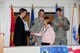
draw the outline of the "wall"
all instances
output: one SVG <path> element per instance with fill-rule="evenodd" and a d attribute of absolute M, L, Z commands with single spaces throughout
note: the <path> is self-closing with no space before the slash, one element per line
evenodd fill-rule
<path fill-rule="evenodd" d="M 47 12 L 54 12 L 55 10 L 55 5 L 57 1 L 58 5 L 64 7 L 64 14 L 69 20 L 71 24 L 72 14 L 72 8 L 75 2 L 77 5 L 77 6 L 80 5 L 80 0 L 73 0 L 75 1 L 71 0 L 6 0 L 4 3 L 4 11 L 3 9 L 4 13 L 3 11 L 4 17 L 4 19 L 2 18 L 4 21 L 4 31 L 5 35 L 4 40 L 5 44 L 3 45 L 8 46 L 9 46 L 8 42 L 9 44 L 9 39 L 10 35 L 9 37 L 10 33 L 10 9 L 11 3 L 14 7 L 14 11 L 17 12 L 18 12 L 19 9 L 22 8 L 22 7 L 27 9 L 29 13 L 30 11 L 31 13 L 31 5 L 33 4 L 34 5 L 35 13 L 35 18 L 39 15 L 37 14 L 38 10 L 42 8 Z M 71 45 L 71 39 L 72 35 L 71 37 L 71 32 L 69 29 L 68 34 L 68 45 Z M 7 40 L 7 41 L 6 42 L 6 40 Z"/>
<path fill-rule="evenodd" d="M 3 33 L 3 13 L 0 13 L 0 33 Z M 0 6 L 0 12 L 3 12 L 3 8 L 4 7 Z"/>

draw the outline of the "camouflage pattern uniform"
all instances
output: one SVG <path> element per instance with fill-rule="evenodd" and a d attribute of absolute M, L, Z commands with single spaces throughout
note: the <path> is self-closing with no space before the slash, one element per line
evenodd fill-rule
<path fill-rule="evenodd" d="M 67 45 L 67 35 L 66 31 L 68 31 L 70 26 L 70 23 L 66 17 L 64 17 L 60 18 L 62 19 L 56 18 L 52 21 L 52 26 L 54 29 L 56 36 L 55 40 L 54 45 Z M 63 22 L 64 24 L 64 26 L 63 27 L 59 27 L 59 24 Z"/>
<path fill-rule="evenodd" d="M 39 33 L 40 32 L 42 27 L 43 27 L 43 21 L 39 18 L 41 17 L 37 17 L 33 22 L 33 24 L 31 30 L 32 32 Z M 37 36 L 35 36 L 36 40 L 36 44 L 39 45 L 41 45 L 41 37 Z"/>

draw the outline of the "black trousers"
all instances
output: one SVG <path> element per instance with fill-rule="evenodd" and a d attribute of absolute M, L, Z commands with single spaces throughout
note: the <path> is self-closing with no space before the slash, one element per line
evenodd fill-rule
<path fill-rule="evenodd" d="M 41 42 L 41 45 L 50 45 L 50 43 L 47 43 Z"/>
<path fill-rule="evenodd" d="M 30 32 L 29 31 L 25 31 L 25 34 L 23 38 L 23 36 L 19 38 L 21 38 L 22 39 L 18 39 L 19 37 L 14 38 L 15 47 L 16 46 L 27 46 L 27 41 L 26 37 L 27 39 L 30 35 Z"/>

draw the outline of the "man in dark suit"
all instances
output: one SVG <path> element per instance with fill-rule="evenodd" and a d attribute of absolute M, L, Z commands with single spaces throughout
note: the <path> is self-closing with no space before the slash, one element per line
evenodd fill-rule
<path fill-rule="evenodd" d="M 78 40 L 80 46 L 80 24 L 78 30 L 79 38 L 79 42 Z"/>
<path fill-rule="evenodd" d="M 23 46 L 27 45 L 26 36 L 27 34 L 26 33 L 24 24 L 23 19 L 26 15 L 27 11 L 26 9 L 22 8 L 19 10 L 19 15 L 16 20 L 15 25 L 14 40 L 15 46 Z"/>

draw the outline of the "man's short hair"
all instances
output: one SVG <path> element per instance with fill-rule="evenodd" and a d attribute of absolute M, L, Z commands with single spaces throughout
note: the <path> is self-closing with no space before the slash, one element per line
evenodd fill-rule
<path fill-rule="evenodd" d="M 23 13 L 25 10 L 27 13 L 27 10 L 23 8 L 22 7 L 19 11 L 19 14 Z"/>
<path fill-rule="evenodd" d="M 42 10 L 41 8 L 39 11 L 40 14 L 40 12 L 44 12 L 43 8 Z"/>
<path fill-rule="evenodd" d="M 58 11 L 62 11 L 62 9 L 61 8 L 57 8 L 56 11 L 57 12 Z"/>

